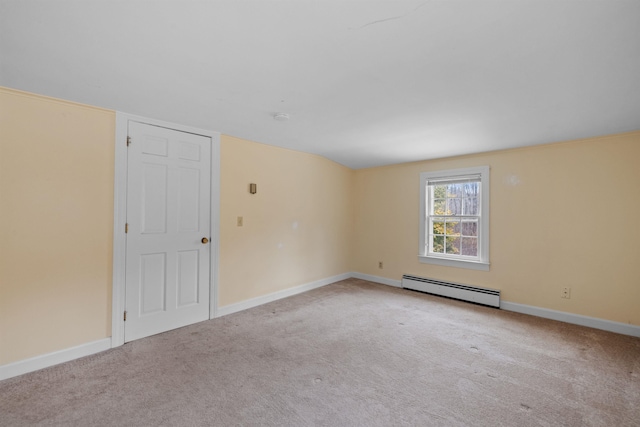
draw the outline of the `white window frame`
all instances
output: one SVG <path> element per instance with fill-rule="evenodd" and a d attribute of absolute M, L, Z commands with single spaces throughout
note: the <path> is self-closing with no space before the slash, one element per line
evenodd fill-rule
<path fill-rule="evenodd" d="M 490 264 L 489 259 L 489 230 L 490 170 L 489 166 L 474 167 L 430 172 L 424 172 L 420 174 L 420 203 L 419 252 L 418 257 L 420 262 L 430 264 L 478 270 L 489 271 Z M 440 254 L 429 253 L 427 246 L 429 199 L 427 195 L 429 180 L 444 180 L 469 175 L 479 175 L 481 184 L 480 197 L 480 215 L 478 229 L 478 257 L 473 259 L 465 259 L 462 255 Z"/>

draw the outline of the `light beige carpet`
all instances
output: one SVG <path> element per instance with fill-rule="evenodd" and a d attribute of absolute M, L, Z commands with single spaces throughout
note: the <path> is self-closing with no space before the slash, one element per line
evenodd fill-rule
<path fill-rule="evenodd" d="M 0 426 L 42 425 L 199 426 L 269 425 L 274 426 L 640 426 L 640 339 L 503 311 L 352 279 L 239 313 L 147 338 L 86 358 L 0 382 Z"/>

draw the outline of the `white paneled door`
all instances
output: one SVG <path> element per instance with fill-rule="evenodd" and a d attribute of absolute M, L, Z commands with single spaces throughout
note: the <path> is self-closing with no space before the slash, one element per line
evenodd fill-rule
<path fill-rule="evenodd" d="M 128 130 L 129 136 L 127 174 L 126 286 L 125 304 L 126 308 L 125 337 L 126 342 L 209 319 L 210 265 L 210 232 L 211 138 L 152 125 L 129 121 Z"/>

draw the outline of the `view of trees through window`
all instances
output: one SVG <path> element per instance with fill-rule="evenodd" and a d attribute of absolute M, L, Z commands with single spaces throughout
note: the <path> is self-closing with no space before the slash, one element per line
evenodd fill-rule
<path fill-rule="evenodd" d="M 429 228 L 430 232 L 431 252 L 445 254 L 469 256 L 478 256 L 478 226 L 480 211 L 480 182 L 466 182 L 462 183 L 433 184 L 429 186 L 431 193 L 430 215 Z"/>

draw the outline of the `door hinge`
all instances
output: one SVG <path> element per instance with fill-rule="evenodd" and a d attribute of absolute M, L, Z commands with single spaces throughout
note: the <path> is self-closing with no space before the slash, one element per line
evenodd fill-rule
<path fill-rule="evenodd" d="M 127 137 L 126 143 L 127 147 L 131 144 L 131 138 L 132 137 L 128 136 Z"/>
<path fill-rule="evenodd" d="M 126 321 L 127 319 L 127 311 L 124 311 L 124 316 L 123 320 Z"/>
<path fill-rule="evenodd" d="M 125 226 L 125 233 L 128 233 L 128 223 L 126 223 Z"/>

